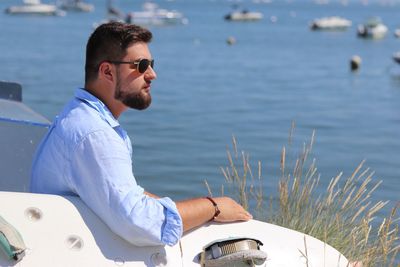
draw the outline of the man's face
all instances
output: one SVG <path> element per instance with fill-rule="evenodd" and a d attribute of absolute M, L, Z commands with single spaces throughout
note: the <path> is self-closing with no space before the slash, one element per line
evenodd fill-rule
<path fill-rule="evenodd" d="M 122 102 L 125 106 L 140 110 L 146 109 L 151 103 L 150 85 L 152 80 L 156 79 L 156 73 L 150 65 L 143 73 L 140 73 L 138 64 L 119 64 L 117 67 L 117 82 L 116 84 L 114 98 Z M 137 62 L 142 59 L 152 60 L 151 55 L 147 43 L 137 43 L 127 48 L 127 55 L 120 61 L 131 62 Z"/>

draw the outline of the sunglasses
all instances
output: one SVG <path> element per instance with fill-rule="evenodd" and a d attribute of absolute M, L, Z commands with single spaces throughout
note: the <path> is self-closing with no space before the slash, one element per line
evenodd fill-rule
<path fill-rule="evenodd" d="M 145 59 L 139 59 L 141 60 L 133 61 L 107 61 L 113 64 L 128 64 L 135 65 L 135 67 L 139 72 L 140 73 L 144 73 L 148 68 L 150 65 L 153 69 L 154 63 L 154 58 L 153 60 Z"/>

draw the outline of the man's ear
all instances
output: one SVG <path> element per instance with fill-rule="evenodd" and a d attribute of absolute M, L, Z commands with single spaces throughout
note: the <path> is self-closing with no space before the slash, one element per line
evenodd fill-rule
<path fill-rule="evenodd" d="M 99 76 L 103 78 L 104 79 L 111 81 L 114 81 L 113 66 L 111 63 L 107 62 L 102 62 L 99 67 Z"/>

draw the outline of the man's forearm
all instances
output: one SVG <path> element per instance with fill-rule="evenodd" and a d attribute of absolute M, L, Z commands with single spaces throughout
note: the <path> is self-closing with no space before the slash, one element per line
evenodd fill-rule
<path fill-rule="evenodd" d="M 213 217 L 215 212 L 215 208 L 209 200 L 205 198 L 197 198 L 195 199 L 185 200 L 176 203 L 177 207 L 182 219 L 183 223 L 183 231 L 185 232 L 191 229 L 201 225 L 210 220 L 214 218 Z"/>
<path fill-rule="evenodd" d="M 213 220 L 219 222 L 246 221 L 252 219 L 252 215 L 249 213 L 240 205 L 232 199 L 228 197 L 218 197 L 213 199 L 217 206 L 220 211 L 219 215 L 214 218 L 214 216 L 216 213 L 216 208 L 214 207 L 213 202 L 206 198 L 199 198 L 182 201 L 176 203 L 177 207 L 182 219 L 183 223 L 183 231 L 185 232 L 191 229 L 201 225 L 208 221 Z"/>

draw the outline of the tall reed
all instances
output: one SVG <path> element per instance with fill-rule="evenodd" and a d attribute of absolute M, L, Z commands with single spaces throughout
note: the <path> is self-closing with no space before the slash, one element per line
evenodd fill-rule
<path fill-rule="evenodd" d="M 314 131 L 309 143 L 304 143 L 303 148 L 294 162 L 287 162 L 287 152 L 284 146 L 282 150 L 280 162 L 280 175 L 278 185 L 278 195 L 268 198 L 264 194 L 261 162 L 257 162 L 257 171 L 255 176 L 250 165 L 249 154 L 243 151 L 239 152 L 236 140 L 233 136 L 232 149 L 227 149 L 228 166 L 221 169 L 227 184 L 222 186 L 222 194 L 229 188 L 228 193 L 235 198 L 258 219 L 302 232 L 315 237 L 334 247 L 352 261 L 361 261 L 363 267 L 372 266 L 399 266 L 396 262 L 400 247 L 399 238 L 399 218 L 396 213 L 399 203 L 394 207 L 390 213 L 380 221 L 376 217 L 378 212 L 382 213 L 382 209 L 389 203 L 383 200 L 373 201 L 371 196 L 381 183 L 372 180 L 374 173 L 368 168 L 364 168 L 365 162 L 361 162 L 349 177 L 343 177 L 343 172 L 331 179 L 326 189 L 320 189 L 320 174 L 318 174 L 315 159 L 309 159 L 314 141 Z M 288 141 L 291 143 L 291 133 Z"/>

